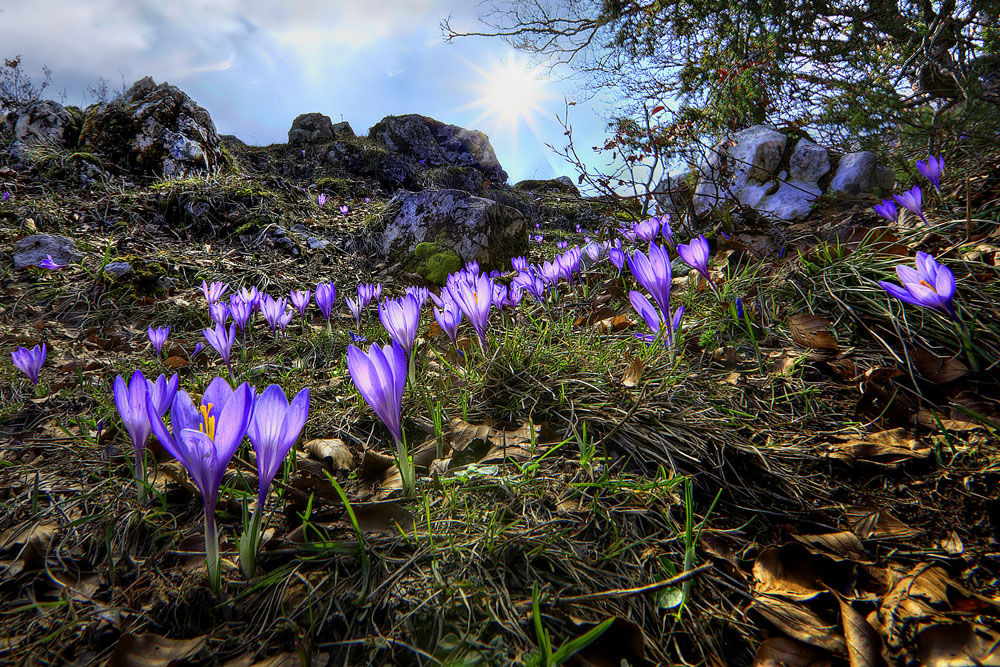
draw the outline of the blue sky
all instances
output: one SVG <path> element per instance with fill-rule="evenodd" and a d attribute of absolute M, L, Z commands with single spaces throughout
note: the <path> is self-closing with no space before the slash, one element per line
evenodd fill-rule
<path fill-rule="evenodd" d="M 450 14 L 454 27 L 476 28 L 475 2 L 455 0 L 333 0 L 328 2 L 255 0 L 176 0 L 170 3 L 127 0 L 0 0 L 0 58 L 21 54 L 28 74 L 37 75 L 44 63 L 53 70 L 53 82 L 45 97 L 56 99 L 64 89 L 69 104 L 83 103 L 87 86 L 103 76 L 117 88 L 147 74 L 180 87 L 210 112 L 220 133 L 233 134 L 252 144 L 284 143 L 292 118 L 301 113 L 317 111 L 348 121 L 359 135 L 387 114 L 421 113 L 457 125 L 486 131 L 512 182 L 525 178 L 546 178 L 568 173 L 571 168 L 543 144 L 565 145 L 565 137 L 553 114 L 563 114 L 563 97 L 579 100 L 580 81 L 550 80 L 541 87 L 547 98 L 536 101 L 532 129 L 521 117 L 515 131 L 479 104 L 491 82 L 490 73 L 514 56 L 502 40 L 467 38 L 445 45 L 438 24 Z M 583 102 L 573 108 L 571 119 L 578 148 L 595 161 L 588 147 L 604 143 L 597 102 Z"/>

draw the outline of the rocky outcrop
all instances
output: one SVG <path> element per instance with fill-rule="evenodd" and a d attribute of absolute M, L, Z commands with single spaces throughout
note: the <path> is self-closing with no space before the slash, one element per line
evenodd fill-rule
<path fill-rule="evenodd" d="M 12 149 L 17 153 L 30 146 L 41 144 L 58 147 L 75 143 L 80 130 L 79 110 L 72 107 L 67 108 L 56 102 L 49 100 L 38 100 L 19 107 L 7 115 L 5 121 L 5 133 L 13 139 Z"/>
<path fill-rule="evenodd" d="M 293 121 L 288 133 L 288 143 L 294 146 L 328 142 L 334 139 L 335 135 L 334 126 L 329 116 L 316 112 L 298 115 Z"/>
<path fill-rule="evenodd" d="M 398 188 L 419 188 L 419 181 L 416 168 L 404 158 L 383 147 L 375 147 L 344 140 L 331 143 L 325 157 L 326 162 L 353 174 L 376 180 L 383 187 L 391 190 Z"/>
<path fill-rule="evenodd" d="M 37 266 L 50 255 L 57 264 L 64 265 L 75 263 L 84 256 L 78 249 L 73 240 L 62 236 L 46 234 L 35 234 L 16 241 L 13 256 L 14 268 L 19 269 L 31 266 Z"/>
<path fill-rule="evenodd" d="M 454 166 L 472 166 L 479 170 L 485 178 L 495 183 L 506 183 L 508 176 L 501 166 L 487 136 L 481 132 L 443 123 L 434 119 L 416 114 L 399 116 L 387 116 L 370 128 L 368 137 L 386 146 L 389 150 L 411 158 L 429 167 Z"/>
<path fill-rule="evenodd" d="M 80 137 L 81 145 L 105 155 L 118 164 L 162 177 L 179 177 L 198 172 L 212 172 L 226 165 L 227 161 L 213 122 L 208 112 L 177 87 L 164 83 L 158 85 L 148 76 L 133 84 L 121 99 L 87 108 Z"/>
<path fill-rule="evenodd" d="M 460 190 L 445 189 L 416 192 L 400 192 L 389 202 L 384 227 L 376 240 L 382 253 L 404 263 L 411 261 L 418 244 L 434 243 L 441 253 L 455 252 L 463 262 L 477 260 L 483 268 L 499 268 L 508 264 L 511 258 L 527 251 L 527 223 L 519 212 L 496 201 L 475 196 Z"/>
<path fill-rule="evenodd" d="M 520 181 L 513 186 L 515 190 L 537 193 L 545 192 L 546 193 L 565 194 L 577 197 L 581 196 L 578 188 L 568 176 L 560 176 L 560 177 L 549 179 L 531 179 Z"/>
<path fill-rule="evenodd" d="M 895 180 L 891 169 L 877 164 L 875 153 L 870 152 L 852 153 L 834 157 L 826 149 L 807 139 L 790 137 L 770 127 L 759 125 L 742 131 L 708 151 L 699 167 L 697 184 L 692 200 L 694 212 L 701 217 L 725 202 L 735 202 L 772 219 L 786 221 L 802 220 L 808 216 L 815 201 L 825 193 L 855 195 L 866 193 L 881 194 L 891 190 Z M 661 206 L 668 211 L 675 210 L 681 182 L 675 177 L 667 177 L 653 190 Z M 835 161 L 836 169 L 831 179 L 829 174 Z"/>

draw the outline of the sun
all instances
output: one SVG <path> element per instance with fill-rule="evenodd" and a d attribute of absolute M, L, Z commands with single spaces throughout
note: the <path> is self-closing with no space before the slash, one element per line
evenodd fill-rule
<path fill-rule="evenodd" d="M 491 132 L 501 132 L 516 136 L 521 126 L 526 125 L 537 135 L 537 118 L 549 115 L 542 104 L 552 97 L 547 87 L 548 81 L 538 68 L 531 68 L 515 57 L 509 57 L 506 61 L 497 63 L 487 70 L 470 63 L 479 78 L 473 85 L 475 99 L 463 108 L 472 108 L 481 110 L 475 122 L 487 125 Z"/>

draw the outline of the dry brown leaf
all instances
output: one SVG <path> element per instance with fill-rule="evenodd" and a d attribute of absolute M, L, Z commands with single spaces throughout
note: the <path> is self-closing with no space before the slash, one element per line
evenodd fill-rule
<path fill-rule="evenodd" d="M 931 456 L 932 448 L 928 443 L 908 435 L 904 429 L 900 428 L 873 433 L 865 439 L 853 439 L 842 442 L 828 443 L 826 455 L 831 458 L 842 460 L 849 464 L 853 464 L 859 460 L 888 467 L 897 467 L 911 459 L 925 459 Z"/>
<path fill-rule="evenodd" d="M 541 430 L 539 426 L 526 422 L 514 430 L 510 431 L 496 428 L 490 424 L 471 424 L 459 418 L 453 418 L 444 431 L 446 439 L 453 449 L 457 451 L 463 451 L 473 442 L 477 440 L 483 441 L 491 445 L 491 449 L 509 449 L 532 444 L 532 433 L 536 440 L 539 438 Z"/>
<path fill-rule="evenodd" d="M 968 367 L 959 359 L 942 357 L 924 348 L 914 348 L 910 350 L 910 355 L 922 377 L 936 384 L 947 384 L 967 375 L 969 371 Z"/>
<path fill-rule="evenodd" d="M 914 567 L 898 580 L 884 597 L 878 614 L 886 633 L 889 646 L 898 651 L 915 649 L 908 643 L 917 633 L 941 624 L 950 624 L 975 619 L 981 614 L 988 612 L 995 616 L 1000 614 L 1000 602 L 969 591 L 949 577 L 943 567 L 921 564 Z"/>
<path fill-rule="evenodd" d="M 365 532 L 397 533 L 399 529 L 412 533 L 415 528 L 415 518 L 405 507 L 398 503 L 390 501 L 386 502 L 352 503 L 352 508 L 361 530 Z M 340 523 L 349 522 L 349 518 L 345 512 Z"/>
<path fill-rule="evenodd" d="M 622 379 L 622 383 L 625 387 L 632 388 L 637 386 L 641 378 L 644 367 L 644 361 L 637 357 L 632 357 L 630 353 L 626 351 L 626 361 L 627 367 Z"/>
<path fill-rule="evenodd" d="M 838 654 L 846 653 L 846 645 L 837 623 L 822 618 L 813 610 L 803 604 L 776 597 L 756 595 L 750 607 L 787 635 L 811 645 Z"/>
<path fill-rule="evenodd" d="M 758 649 L 754 658 L 753 667 L 828 667 L 832 664 L 829 655 L 817 648 L 790 638 L 782 637 L 776 637 L 765 640 Z"/>
<path fill-rule="evenodd" d="M 774 595 L 792 600 L 801 601 L 812 599 L 826 591 L 826 587 L 818 582 L 822 576 L 809 554 L 804 548 L 770 547 L 763 550 L 757 557 L 753 566 L 753 574 L 756 581 L 755 594 Z"/>
<path fill-rule="evenodd" d="M 917 638 L 914 657 L 918 659 L 920 664 L 929 667 L 967 667 L 971 665 L 978 667 L 1000 667 L 1000 630 L 969 622 L 960 624 L 937 625 L 922 631 Z"/>
<path fill-rule="evenodd" d="M 868 507 L 847 507 L 845 512 L 853 531 L 862 538 L 868 540 L 894 539 L 899 540 L 909 539 L 919 534 L 921 530 L 910 527 L 887 511 Z"/>
<path fill-rule="evenodd" d="M 933 411 L 926 409 L 922 409 L 917 412 L 915 419 L 916 423 L 930 430 L 936 431 L 965 432 L 984 428 L 983 424 L 963 418 L 953 419 L 944 417 Z"/>
<path fill-rule="evenodd" d="M 140 635 L 125 634 L 121 638 L 107 663 L 108 667 L 168 667 L 179 664 L 192 658 L 204 648 L 207 642 L 207 635 L 186 639 L 171 639 L 152 633 Z"/>
<path fill-rule="evenodd" d="M 44 566 L 50 545 L 60 530 L 58 523 L 30 523 L 26 522 L 5 532 L 0 543 L 0 551 L 10 553 L 16 553 L 21 563 L 24 570 L 35 570 Z"/>
<path fill-rule="evenodd" d="M 166 358 L 164 362 L 167 367 L 174 369 L 178 369 L 183 368 L 189 365 L 189 361 L 185 358 L 180 356 L 174 355 Z"/>
<path fill-rule="evenodd" d="M 355 466 L 354 456 L 350 449 L 340 438 L 326 438 L 324 439 L 314 439 L 305 443 L 303 448 L 311 457 L 324 462 L 333 470 L 353 470 Z"/>
<path fill-rule="evenodd" d="M 838 351 L 839 347 L 833 329 L 833 324 L 829 319 L 807 313 L 800 313 L 789 316 L 788 325 L 793 341 L 802 346 L 825 350 Z"/>
<path fill-rule="evenodd" d="M 851 531 L 840 531 L 832 533 L 799 535 L 792 535 L 794 539 L 815 554 L 824 556 L 837 561 L 850 561 L 860 563 L 870 563 L 871 560 L 857 535 Z"/>
<path fill-rule="evenodd" d="M 852 607 L 848 601 L 835 592 L 831 591 L 837 599 L 840 607 L 841 617 L 851 667 L 882 667 L 886 664 L 882 654 L 883 649 L 882 640 L 878 633 L 859 612 Z"/>

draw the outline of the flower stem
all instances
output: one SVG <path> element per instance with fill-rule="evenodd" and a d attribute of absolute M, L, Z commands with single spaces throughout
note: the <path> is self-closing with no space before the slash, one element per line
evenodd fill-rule
<path fill-rule="evenodd" d="M 209 585 L 216 594 L 221 590 L 221 568 L 220 558 L 218 536 L 214 513 L 214 507 L 209 507 L 206 503 L 204 520 L 205 528 L 206 564 L 208 572 Z"/>
<path fill-rule="evenodd" d="M 144 458 L 145 448 L 140 448 L 135 450 L 135 461 L 134 466 L 138 500 L 140 504 L 144 504 L 146 499 L 145 477 Z"/>
<path fill-rule="evenodd" d="M 396 442 L 397 452 L 397 461 L 400 471 L 402 482 L 402 490 L 404 496 L 410 496 L 414 495 L 415 485 L 415 472 L 414 465 L 408 454 L 408 449 L 405 440 L 405 433 L 402 438 Z"/>
<path fill-rule="evenodd" d="M 960 338 L 972 371 L 977 373 L 980 369 L 979 362 L 974 350 L 972 339 L 971 327 L 966 326 L 965 323 L 958 319 L 955 319 L 955 325 Z"/>

